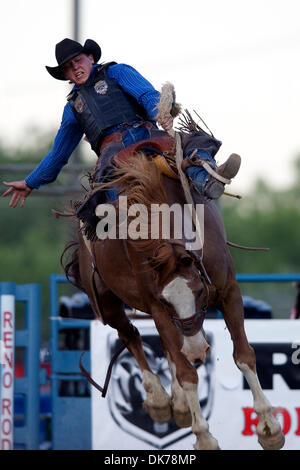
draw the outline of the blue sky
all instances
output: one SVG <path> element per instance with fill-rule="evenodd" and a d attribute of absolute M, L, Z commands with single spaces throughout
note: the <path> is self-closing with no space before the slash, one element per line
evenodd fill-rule
<path fill-rule="evenodd" d="M 292 161 L 300 150 L 299 114 L 300 96 L 300 30 L 299 26 L 300 0 L 185 0 L 153 0 L 150 4 L 136 0 L 120 1 L 81 0 L 81 41 L 91 37 L 100 44 L 102 49 L 102 60 L 128 63 L 136 68 L 158 89 L 167 80 L 175 84 L 178 101 L 189 110 L 196 109 L 223 144 L 217 156 L 221 164 L 232 151 L 242 155 L 242 167 L 230 190 L 243 191 L 250 187 L 258 176 L 262 176 L 273 186 L 282 187 L 292 180 Z M 31 127 L 56 129 L 59 125 L 69 85 L 54 79 L 46 72 L 45 65 L 55 65 L 55 44 L 65 37 L 72 37 L 72 0 L 10 0 L 2 4 L 0 24 L 3 61 L 1 69 L 0 101 L 5 111 L 1 117 L 0 137 L 3 142 L 22 144 L 29 138 Z M 86 145 L 86 152 L 92 163 L 95 159 Z"/>

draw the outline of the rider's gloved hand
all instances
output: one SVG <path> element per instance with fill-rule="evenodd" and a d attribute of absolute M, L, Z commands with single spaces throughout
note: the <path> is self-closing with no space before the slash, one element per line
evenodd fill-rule
<path fill-rule="evenodd" d="M 157 121 L 160 126 L 166 131 L 168 131 L 172 129 L 173 125 L 173 117 L 170 115 L 160 118 L 160 116 L 157 117 Z"/>

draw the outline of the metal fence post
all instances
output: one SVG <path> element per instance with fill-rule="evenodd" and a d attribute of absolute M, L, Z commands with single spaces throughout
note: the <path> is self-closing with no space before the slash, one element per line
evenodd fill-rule
<path fill-rule="evenodd" d="M 25 326 L 24 330 L 18 330 L 14 329 L 15 342 L 14 346 L 25 348 L 25 376 L 21 378 L 14 378 L 14 394 L 22 394 L 25 400 L 24 407 L 24 426 L 18 427 L 14 426 L 14 442 L 25 447 L 25 449 L 32 450 L 39 449 L 40 437 L 40 421 L 39 417 L 40 409 L 40 395 L 39 391 L 40 381 L 40 334 L 41 300 L 41 286 L 38 284 L 30 284 L 18 285 L 14 283 L 6 282 L 0 283 L 0 295 L 13 295 L 16 302 L 25 302 Z"/>

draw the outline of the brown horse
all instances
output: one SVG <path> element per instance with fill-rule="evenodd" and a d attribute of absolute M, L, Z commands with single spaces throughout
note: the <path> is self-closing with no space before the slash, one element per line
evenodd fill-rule
<path fill-rule="evenodd" d="M 85 238 L 82 230 L 78 230 L 79 244 L 76 253 L 76 262 L 67 269 L 67 274 L 75 275 L 78 284 L 88 295 L 95 312 L 110 326 L 116 329 L 120 338 L 135 358 L 141 370 L 146 397 L 144 407 L 153 419 L 160 422 L 167 421 L 172 417 L 179 427 L 192 426 L 192 431 L 196 436 L 195 449 L 219 449 L 218 441 L 210 434 L 208 424 L 202 414 L 197 391 L 198 377 L 194 364 L 204 361 L 209 348 L 202 325 L 205 308 L 214 307 L 221 311 L 232 339 L 234 348 L 233 355 L 236 365 L 243 373 L 253 394 L 255 410 L 259 418 L 257 429 L 259 443 L 265 449 L 279 449 L 285 444 L 279 423 L 273 415 L 271 406 L 263 394 L 257 377 L 255 355 L 245 336 L 242 298 L 236 279 L 232 258 L 227 247 L 225 231 L 219 210 L 213 202 L 205 201 L 204 212 L 204 245 L 202 251 L 194 252 L 186 249 L 186 237 L 163 239 L 161 231 L 158 238 L 133 239 L 116 237 L 90 242 Z M 120 169 L 113 183 L 119 188 L 119 194 L 127 196 L 128 208 L 133 204 L 141 204 L 148 209 L 153 204 L 179 204 L 182 209 L 186 201 L 179 181 L 162 175 L 151 160 L 142 155 L 137 155 Z M 154 320 L 170 368 L 172 379 L 172 399 L 164 390 L 158 377 L 150 370 L 142 346 L 141 337 L 124 312 L 123 303 L 149 314 Z M 196 203 L 203 203 L 200 197 L 196 192 L 193 196 Z M 172 230 L 176 222 L 171 218 Z M 184 225 L 184 214 L 180 223 Z M 79 275 L 74 266 L 79 268 Z"/>

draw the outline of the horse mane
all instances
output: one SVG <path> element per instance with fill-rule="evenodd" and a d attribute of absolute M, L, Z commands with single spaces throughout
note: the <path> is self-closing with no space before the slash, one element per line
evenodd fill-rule
<path fill-rule="evenodd" d="M 167 203 L 167 197 L 161 179 L 161 174 L 154 161 L 148 158 L 144 153 L 141 152 L 136 155 L 131 156 L 127 161 L 122 163 L 119 168 L 114 171 L 114 178 L 111 182 L 103 184 L 101 187 L 117 186 L 121 194 L 127 195 L 128 205 L 135 204 L 142 204 L 150 209 L 151 204 L 158 204 Z"/>
<path fill-rule="evenodd" d="M 159 205 L 163 204 L 167 204 L 167 196 L 162 182 L 161 173 L 154 161 L 148 158 L 143 152 L 132 156 L 129 160 L 124 163 L 115 171 L 113 180 L 100 186 L 100 188 L 107 189 L 112 186 L 117 187 L 120 195 L 127 196 L 127 206 L 129 207 L 134 204 L 140 204 L 147 208 L 147 214 L 151 213 L 151 205 L 155 204 Z M 148 226 L 148 235 L 147 239 L 141 239 L 133 240 L 129 238 L 125 241 L 131 245 L 138 251 L 145 253 L 147 259 L 146 264 L 159 272 L 161 277 L 165 277 L 176 269 L 176 262 L 175 249 L 171 242 L 162 238 L 161 229 L 157 239 L 151 239 L 150 226 Z"/>
<path fill-rule="evenodd" d="M 119 195 L 127 196 L 127 206 L 129 207 L 134 204 L 142 204 L 150 215 L 151 204 L 167 204 L 167 196 L 164 188 L 162 182 L 161 174 L 155 163 L 144 154 L 140 153 L 134 155 L 114 171 L 112 181 L 98 185 L 90 192 L 91 196 L 96 191 L 106 190 L 112 187 L 117 188 Z M 178 241 L 162 239 L 162 234 L 160 229 L 157 239 L 151 239 L 150 226 L 148 227 L 148 237 L 134 240 L 128 237 L 126 243 L 132 246 L 136 251 L 141 252 L 145 255 L 145 270 L 153 269 L 158 275 L 162 283 L 176 269 L 179 252 L 182 252 L 184 245 L 180 248 Z M 60 259 L 62 267 L 69 282 L 82 291 L 84 290 L 80 277 L 79 264 L 79 247 L 77 238 L 67 244 L 64 249 Z M 114 202 L 117 212 L 118 210 L 118 204 Z M 80 204 L 76 202 L 77 208 Z M 86 198 L 90 196 L 87 193 Z"/>

